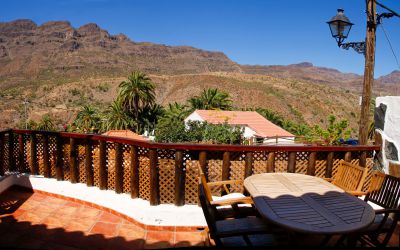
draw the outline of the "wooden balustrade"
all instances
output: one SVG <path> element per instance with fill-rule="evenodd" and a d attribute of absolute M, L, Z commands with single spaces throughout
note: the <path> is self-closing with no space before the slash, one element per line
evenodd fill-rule
<path fill-rule="evenodd" d="M 99 135 L 57 132 L 51 132 L 24 130 L 8 130 L 0 132 L 0 175 L 15 170 L 28 171 L 32 174 L 38 174 L 59 180 L 68 180 L 73 183 L 83 182 L 88 186 L 96 186 L 103 190 L 112 188 L 117 193 L 129 192 L 132 198 L 140 198 L 148 200 L 152 206 L 162 203 L 168 203 L 180 206 L 186 204 L 197 204 L 198 167 L 202 169 L 208 179 L 214 180 L 243 179 L 253 174 L 263 172 L 287 172 L 330 177 L 334 175 L 338 162 L 342 159 L 349 161 L 357 161 L 359 165 L 371 167 L 373 152 L 380 150 L 380 145 L 362 146 L 320 146 L 304 145 L 282 146 L 278 145 L 268 146 L 181 144 L 153 143 Z"/>

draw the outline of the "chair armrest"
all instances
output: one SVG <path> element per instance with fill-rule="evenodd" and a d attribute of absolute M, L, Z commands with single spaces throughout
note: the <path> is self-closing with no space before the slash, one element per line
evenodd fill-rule
<path fill-rule="evenodd" d="M 369 194 L 367 193 L 369 192 L 359 191 L 347 191 L 347 193 L 348 193 L 355 196 L 361 196 Z"/>
<path fill-rule="evenodd" d="M 333 178 L 329 178 L 323 177 L 321 178 L 329 182 L 332 182 L 333 180 Z"/>
<path fill-rule="evenodd" d="M 239 184 L 243 184 L 243 181 L 241 180 L 228 180 L 224 181 L 220 181 L 212 182 L 208 182 L 207 185 L 211 187 L 213 186 L 228 185 Z"/>
<path fill-rule="evenodd" d="M 244 197 L 242 198 L 236 198 L 221 200 L 211 201 L 211 205 L 216 206 L 234 205 L 241 204 L 254 204 L 252 198 L 250 197 Z"/>
<path fill-rule="evenodd" d="M 400 213 L 400 209 L 378 209 L 380 210 L 375 210 L 375 214 L 391 213 Z"/>

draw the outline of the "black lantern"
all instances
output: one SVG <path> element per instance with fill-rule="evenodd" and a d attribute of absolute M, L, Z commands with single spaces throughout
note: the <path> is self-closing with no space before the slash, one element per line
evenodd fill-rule
<path fill-rule="evenodd" d="M 346 39 L 353 24 L 350 21 L 344 14 L 344 10 L 342 9 L 338 9 L 337 12 L 336 16 L 334 16 L 331 20 L 327 22 L 329 25 L 331 31 L 332 37 L 334 37 L 335 38 L 337 42 L 339 47 L 341 46 L 343 41 Z"/>

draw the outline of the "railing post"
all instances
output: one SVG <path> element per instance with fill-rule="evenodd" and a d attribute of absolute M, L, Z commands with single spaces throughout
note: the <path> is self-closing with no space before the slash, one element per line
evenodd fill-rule
<path fill-rule="evenodd" d="M 5 151 L 4 144 L 4 134 L 0 134 L 0 175 L 3 176 L 4 176 L 4 149 Z"/>
<path fill-rule="evenodd" d="M 252 171 L 253 157 L 253 153 L 251 152 L 246 152 L 245 159 L 245 178 L 246 178 L 252 175 Z"/>
<path fill-rule="evenodd" d="M 24 171 L 26 169 L 24 155 L 24 146 L 23 135 L 21 134 L 20 133 L 18 137 L 19 151 L 19 165 L 18 167 L 19 169 Z"/>
<path fill-rule="evenodd" d="M 307 175 L 311 175 L 314 176 L 315 174 L 315 168 L 316 156 L 316 152 L 311 152 L 309 156 L 309 159 L 307 171 Z"/>
<path fill-rule="evenodd" d="M 231 163 L 230 162 L 230 153 L 229 151 L 225 151 L 223 154 L 223 158 L 222 171 L 222 180 L 229 180 L 229 171 Z"/>
<path fill-rule="evenodd" d="M 289 152 L 288 161 L 288 173 L 293 173 L 295 172 L 296 158 L 296 152 Z"/>
<path fill-rule="evenodd" d="M 359 161 L 359 165 L 363 167 L 366 167 L 366 163 L 367 153 L 366 151 L 362 151 L 360 155 Z"/>
<path fill-rule="evenodd" d="M 273 173 L 274 171 L 275 154 L 275 153 L 276 152 L 270 152 L 268 153 L 267 168 L 267 172 L 269 173 Z"/>
<path fill-rule="evenodd" d="M 199 156 L 199 161 L 200 167 L 205 176 L 207 181 L 208 181 L 207 166 L 207 152 L 205 151 L 200 151 Z"/>
<path fill-rule="evenodd" d="M 47 134 L 43 134 L 43 153 L 44 171 L 44 177 L 49 178 L 50 178 L 51 173 L 49 163 L 49 153 L 48 140 L 48 136 Z"/>
<path fill-rule="evenodd" d="M 346 152 L 345 155 L 344 160 L 347 162 L 351 162 L 352 158 L 352 153 L 349 151 L 350 152 Z"/>
<path fill-rule="evenodd" d="M 327 178 L 331 178 L 332 176 L 333 163 L 334 157 L 334 152 L 329 152 L 327 156 L 327 168 L 325 173 L 325 177 Z"/>
<path fill-rule="evenodd" d="M 130 154 L 131 160 L 131 170 L 130 168 L 131 174 L 130 186 L 131 192 L 131 198 L 138 198 L 139 196 L 139 164 L 138 147 L 133 145 L 131 145 L 131 156 Z"/>
<path fill-rule="evenodd" d="M 157 150 L 155 149 L 149 149 L 150 169 L 150 205 L 158 205 L 159 203 L 159 184 L 158 171 L 157 167 L 158 161 Z"/>
<path fill-rule="evenodd" d="M 76 141 L 74 138 L 70 138 L 70 171 L 71 183 L 76 183 L 79 181 L 78 162 L 78 151 L 76 143 Z"/>
<path fill-rule="evenodd" d="M 122 193 L 123 191 L 123 153 L 122 144 L 118 143 L 116 143 L 115 146 L 115 192 L 118 193 Z"/>
<path fill-rule="evenodd" d="M 85 167 L 86 185 L 90 187 L 94 185 L 94 177 L 92 165 L 93 164 L 92 149 L 92 142 L 90 139 L 86 139 L 85 144 Z"/>
<path fill-rule="evenodd" d="M 108 178 L 106 164 L 106 159 L 107 155 L 106 148 L 106 142 L 101 140 L 99 143 L 99 151 L 100 149 L 99 158 L 99 177 L 100 175 L 99 181 L 99 185 L 101 190 L 103 190 L 107 189 L 107 184 Z"/>
<path fill-rule="evenodd" d="M 9 149 L 8 153 L 9 159 L 9 171 L 14 172 L 12 171 L 16 171 L 16 165 L 14 153 L 14 135 L 12 131 L 10 131 L 9 134 L 9 139 L 8 143 Z"/>
<path fill-rule="evenodd" d="M 184 205 L 185 201 L 185 174 L 183 160 L 183 152 L 179 150 L 175 152 L 175 205 L 180 206 Z"/>
<path fill-rule="evenodd" d="M 56 177 L 58 181 L 62 181 L 64 179 L 63 166 L 64 162 L 63 161 L 63 143 L 60 134 L 58 134 L 56 138 L 56 164 L 55 168 L 56 172 Z"/>
<path fill-rule="evenodd" d="M 37 143 L 36 138 L 36 134 L 34 133 L 31 134 L 30 152 L 31 169 L 31 173 L 34 175 L 38 175 L 38 166 L 37 151 L 36 147 Z"/>

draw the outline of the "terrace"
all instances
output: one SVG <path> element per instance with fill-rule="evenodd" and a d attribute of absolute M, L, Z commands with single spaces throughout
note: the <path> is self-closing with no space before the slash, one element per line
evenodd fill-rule
<path fill-rule="evenodd" d="M 208 245 L 203 229 L 207 226 L 198 199 L 199 167 L 207 174 L 208 181 L 233 180 L 243 180 L 250 175 L 267 172 L 285 172 L 311 175 L 321 177 L 331 177 L 335 175 L 339 161 L 343 159 L 372 169 L 374 152 L 380 151 L 380 145 L 360 146 L 242 146 L 191 144 L 167 144 L 146 142 L 107 136 L 82 134 L 23 130 L 7 130 L 0 132 L 0 175 L 3 176 L 0 182 L 1 218 L 0 230 L 3 236 L 0 242 L 1 246 L 48 249 L 65 247 L 90 249 L 107 248 L 164 248 Z M 398 245 L 398 231 L 392 238 L 390 244 L 394 246 Z M 363 189 L 367 189 L 371 178 L 369 174 Z M 244 186 L 238 185 L 235 189 L 242 190 Z"/>

